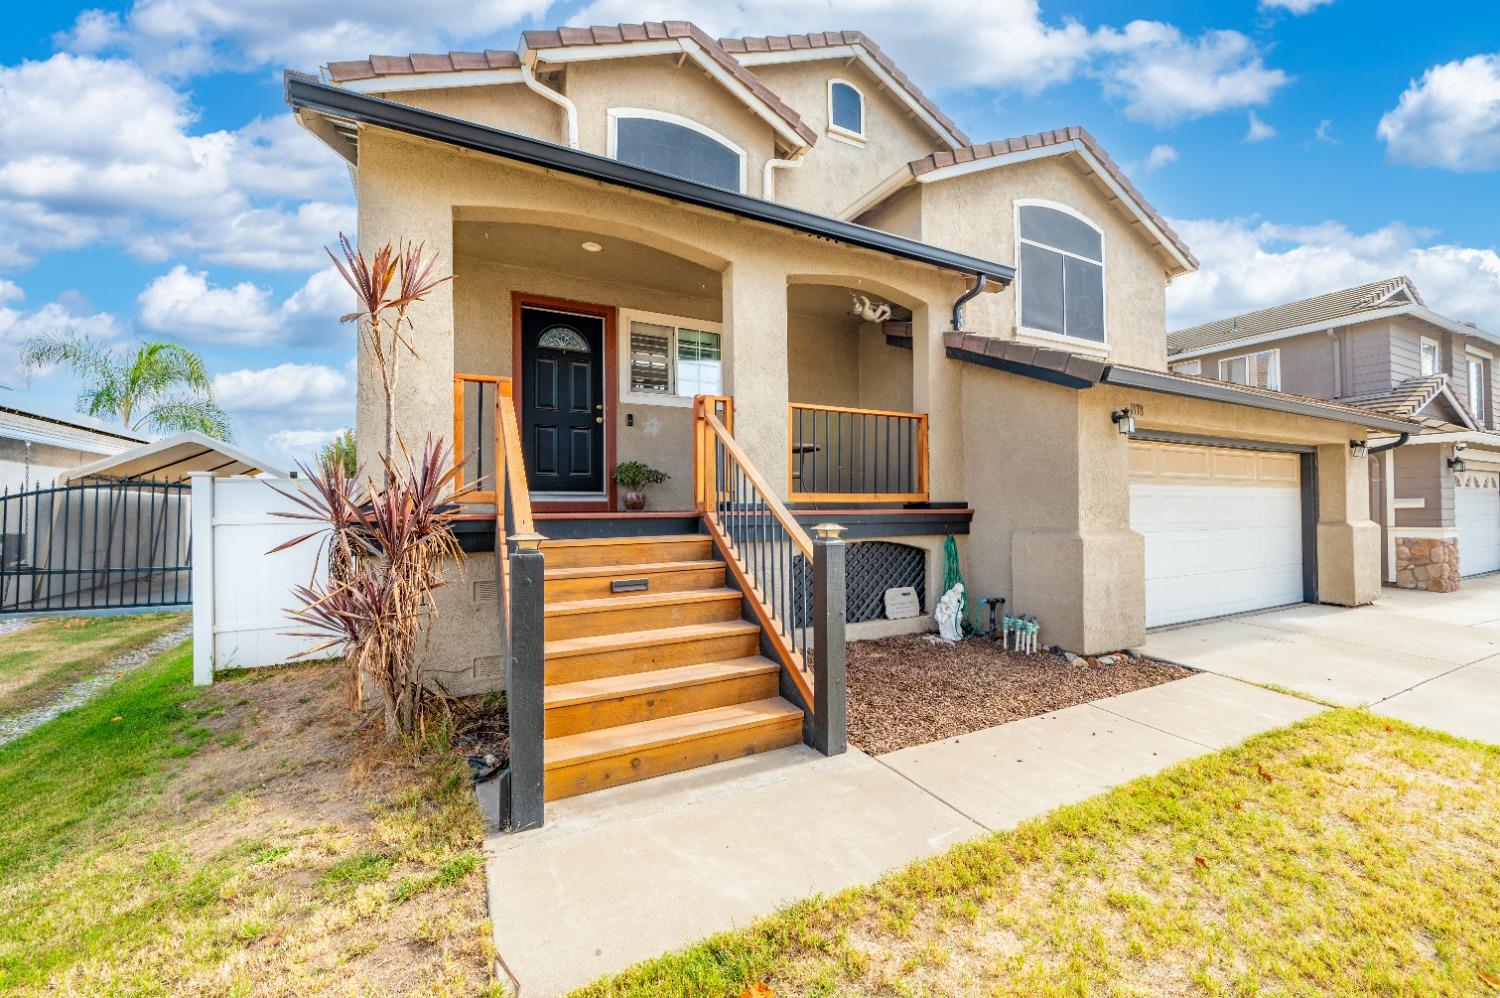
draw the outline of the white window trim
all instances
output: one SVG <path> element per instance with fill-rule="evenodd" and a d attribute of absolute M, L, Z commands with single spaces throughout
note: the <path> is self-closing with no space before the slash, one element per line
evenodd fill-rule
<path fill-rule="evenodd" d="M 831 136 L 855 140 L 855 144 L 864 146 L 867 136 L 866 130 L 867 120 L 866 109 L 867 105 L 865 93 L 859 86 L 849 80 L 841 78 L 829 78 L 827 85 L 827 99 L 828 131 Z M 841 84 L 853 89 L 860 99 L 860 126 L 858 131 L 851 130 L 834 123 L 833 108 L 833 89 L 836 84 Z"/>
<path fill-rule="evenodd" d="M 1438 340 L 1422 335 L 1419 346 L 1419 371 L 1422 366 L 1422 359 L 1428 347 L 1432 347 L 1435 352 L 1436 357 L 1433 371 L 1429 372 L 1423 371 L 1421 376 L 1426 377 L 1442 372 L 1442 363 L 1441 346 Z"/>
<path fill-rule="evenodd" d="M 670 371 L 674 393 L 676 388 L 677 341 L 676 330 L 681 327 L 718 334 L 720 339 L 721 383 L 724 370 L 725 340 L 722 323 L 696 319 L 690 317 L 638 310 L 620 309 L 618 315 L 617 349 L 619 353 L 618 367 L 620 376 L 619 397 L 621 402 L 669 407 L 690 407 L 694 404 L 691 396 L 645 394 L 631 391 L 630 353 L 631 323 L 636 321 L 672 327 L 674 331 L 669 349 Z"/>
<path fill-rule="evenodd" d="M 1169 365 L 1170 369 L 1176 373 L 1187 375 L 1201 376 L 1202 370 L 1201 360 L 1193 360 L 1181 362 L 1174 365 Z"/>
<path fill-rule="evenodd" d="M 1240 360 L 1246 361 L 1247 378 L 1252 371 L 1254 359 L 1261 353 L 1267 353 L 1271 355 L 1270 370 L 1274 377 L 1275 385 L 1258 386 L 1251 383 L 1245 386 L 1250 387 L 1263 387 L 1275 391 L 1281 391 L 1280 351 L 1278 347 L 1267 350 L 1258 350 L 1243 354 L 1225 357 L 1218 360 L 1217 379 L 1226 383 L 1237 384 L 1241 383 L 1230 381 L 1225 375 L 1224 365 Z"/>
<path fill-rule="evenodd" d="M 1467 381 L 1467 399 L 1470 410 L 1481 427 L 1490 425 L 1491 389 L 1488 380 L 1484 358 L 1472 355 L 1467 357 L 1466 375 Z M 1479 377 L 1475 377 L 1476 369 Z"/>
<path fill-rule="evenodd" d="M 1108 251 L 1105 234 L 1102 228 L 1085 215 L 1067 205 L 1042 199 L 1016 199 L 1013 204 L 1013 229 L 1015 246 L 1012 259 L 1019 262 L 1020 248 L 1023 243 L 1101 266 L 1103 273 L 1101 300 L 1104 338 L 1100 341 L 1026 327 L 1022 322 L 1025 279 L 1017 280 L 1015 324 L 1017 332 L 1028 336 L 1097 352 L 1108 352 L 1110 341 L 1108 315 Z M 1035 241 L 1021 238 L 1020 233 L 1019 215 L 1021 207 L 1040 206 L 1060 211 L 1083 222 L 1099 234 L 1101 243 L 1101 260 L 1095 260 Z"/>
<path fill-rule="evenodd" d="M 737 193 L 746 193 L 748 155 L 744 149 L 720 133 L 694 120 L 675 114 L 649 109 L 626 107 L 612 107 L 607 110 L 608 123 L 607 154 L 610 159 L 617 159 L 617 146 L 618 124 L 621 119 L 649 119 L 663 121 L 681 126 L 707 136 L 737 155 L 739 160 L 739 188 Z"/>

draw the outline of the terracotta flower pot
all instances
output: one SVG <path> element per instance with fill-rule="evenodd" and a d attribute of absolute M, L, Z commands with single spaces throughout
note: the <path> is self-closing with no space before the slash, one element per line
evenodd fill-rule
<path fill-rule="evenodd" d="M 624 493 L 623 502 L 625 509 L 629 511 L 640 511 L 644 509 L 646 505 L 646 496 L 644 492 L 636 491 L 628 491 Z"/>

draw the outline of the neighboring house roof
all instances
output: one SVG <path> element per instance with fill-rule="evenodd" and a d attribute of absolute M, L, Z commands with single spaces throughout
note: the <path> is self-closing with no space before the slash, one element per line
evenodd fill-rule
<path fill-rule="evenodd" d="M 998 291 L 1015 279 L 1013 267 L 771 201 L 713 187 L 523 135 L 454 118 L 328 84 L 306 75 L 288 72 L 285 79 L 286 99 L 308 127 L 335 148 L 351 122 L 377 127 L 550 170 L 699 207 L 970 276 L 984 275 Z"/>
<path fill-rule="evenodd" d="M 603 58 L 620 54 L 620 48 L 637 49 L 642 56 L 672 51 L 688 54 L 745 102 L 764 110 L 791 142 L 808 148 L 817 142 L 817 134 L 791 107 L 721 47 L 717 41 L 689 21 L 668 21 L 581 28 L 566 27 L 523 32 L 519 53 L 490 50 L 483 52 L 455 52 L 445 55 L 371 56 L 366 60 L 330 63 L 325 67 L 330 81 L 341 84 L 387 77 L 516 69 L 533 58 L 544 63 L 567 61 L 576 58 Z M 580 50 L 579 55 L 570 55 L 570 50 Z"/>
<path fill-rule="evenodd" d="M 276 477 L 286 477 L 285 473 L 233 446 L 195 431 L 187 431 L 86 464 L 66 473 L 63 477 L 69 481 L 139 479 L 155 481 L 183 481 L 193 472 L 209 472 L 219 476 L 267 474 Z"/>
<path fill-rule="evenodd" d="M 1288 303 L 1241 314 L 1168 333 L 1168 349 L 1174 354 L 1190 351 L 1199 351 L 1248 339 L 1286 333 L 1299 333 L 1328 326 L 1379 317 L 1369 313 L 1391 314 L 1384 310 L 1417 307 L 1425 310 L 1425 303 L 1408 277 L 1397 276 Z"/>
<path fill-rule="evenodd" d="M 875 42 L 859 31 L 836 31 L 809 34 L 761 36 L 719 39 L 719 43 L 725 51 L 747 66 L 815 59 L 856 58 L 878 79 L 887 84 L 898 99 L 909 105 L 942 140 L 955 148 L 969 145 L 971 140 L 880 48 Z"/>
<path fill-rule="evenodd" d="M 62 415 L 8 405 L 0 405 L 0 438 L 17 439 L 37 444 L 110 453 L 147 441 L 147 437 L 84 415 Z"/>
<path fill-rule="evenodd" d="M 995 141 L 937 153 L 913 161 L 846 209 L 843 217 L 857 217 L 913 183 L 934 183 L 955 177 L 1049 156 L 1076 155 L 1087 165 L 1108 199 L 1116 201 L 1125 216 L 1174 261 L 1173 276 L 1198 269 L 1199 262 L 1176 232 L 1134 186 L 1093 137 L 1083 127 L 1071 127 Z"/>
<path fill-rule="evenodd" d="M 1014 341 L 960 332 L 944 333 L 945 350 L 949 358 L 1079 389 L 1105 384 L 1342 422 L 1390 432 L 1414 432 L 1421 424 L 1408 419 L 1356 405 L 1203 378 L 1112 363 L 1065 351 L 1037 347 Z"/>
<path fill-rule="evenodd" d="M 1462 429 L 1475 430 L 1481 429 L 1467 406 L 1453 391 L 1447 375 L 1440 373 L 1429 376 L 1414 378 L 1403 382 L 1386 392 L 1372 393 L 1342 399 L 1346 403 L 1420 422 L 1429 429 L 1443 431 Z M 1430 406 L 1440 401 L 1445 403 L 1449 412 L 1456 417 L 1456 421 L 1446 418 L 1436 411 L 1427 412 Z"/>

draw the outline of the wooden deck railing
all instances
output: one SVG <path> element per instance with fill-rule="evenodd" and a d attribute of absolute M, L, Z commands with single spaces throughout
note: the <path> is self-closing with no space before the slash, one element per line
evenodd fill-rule
<path fill-rule="evenodd" d="M 816 542 L 802 527 L 753 465 L 732 434 L 733 400 L 722 396 L 698 396 L 695 400 L 695 480 L 697 505 L 737 584 L 747 597 L 766 637 L 811 714 L 811 743 L 826 754 L 842 753 L 845 744 L 844 607 L 844 544 L 839 538 L 842 527 L 820 524 Z"/>
<path fill-rule="evenodd" d="M 930 497 L 928 481 L 928 425 L 927 414 L 798 403 L 792 403 L 788 410 L 788 495 L 793 502 L 926 502 Z"/>
<path fill-rule="evenodd" d="M 509 379 L 487 375 L 455 373 L 453 385 L 454 422 L 453 451 L 461 461 L 457 491 L 460 503 L 495 504 L 495 460 L 500 432 L 499 417 L 499 387 L 502 382 L 509 383 Z"/>

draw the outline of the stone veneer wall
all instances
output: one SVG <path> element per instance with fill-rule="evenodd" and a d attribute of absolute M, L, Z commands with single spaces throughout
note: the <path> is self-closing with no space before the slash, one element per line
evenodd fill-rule
<path fill-rule="evenodd" d="M 1455 538 L 1428 539 L 1398 537 L 1396 541 L 1396 583 L 1399 588 L 1422 589 L 1433 592 L 1453 592 L 1459 589 L 1460 583 L 1458 546 Z"/>

